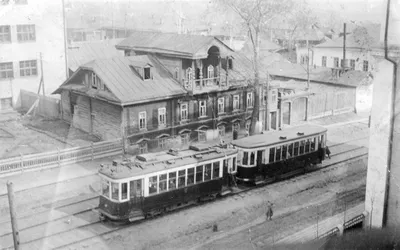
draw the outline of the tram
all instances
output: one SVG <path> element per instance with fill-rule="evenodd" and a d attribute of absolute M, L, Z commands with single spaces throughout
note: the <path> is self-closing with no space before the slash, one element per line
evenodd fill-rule
<path fill-rule="evenodd" d="M 297 169 L 303 169 L 309 164 L 314 164 L 321 163 L 325 158 L 325 151 L 327 136 L 327 129 L 321 126 L 308 124 L 289 128 L 281 131 L 273 131 L 255 136 L 251 136 L 232 141 L 232 145 L 239 150 L 237 161 L 238 169 L 236 177 L 237 181 L 256 184 L 268 178 L 274 178 L 285 173 L 293 171 Z"/>
<path fill-rule="evenodd" d="M 236 175 L 237 149 L 227 145 L 213 147 L 198 145 L 191 146 L 186 150 L 170 150 L 165 152 L 142 154 L 133 158 L 116 161 L 109 165 L 101 165 L 99 172 L 102 184 L 99 206 L 100 218 L 118 221 L 132 221 L 163 213 L 203 199 L 211 199 L 224 192 L 224 187 L 229 181 L 228 177 Z"/>

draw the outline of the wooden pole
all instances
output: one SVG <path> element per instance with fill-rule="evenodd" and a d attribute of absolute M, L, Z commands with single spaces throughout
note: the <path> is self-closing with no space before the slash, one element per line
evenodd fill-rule
<path fill-rule="evenodd" d="M 40 83 L 42 87 L 43 95 L 44 97 L 45 95 L 44 81 L 43 70 L 43 66 L 42 53 L 40 53 L 40 57 L 41 73 L 41 83 Z"/>
<path fill-rule="evenodd" d="M 18 230 L 16 214 L 14 200 L 14 195 L 13 186 L 12 182 L 7 182 L 7 186 L 9 203 L 10 212 L 12 228 L 13 233 L 14 247 L 15 250 L 19 250 L 20 248 L 19 232 Z"/>

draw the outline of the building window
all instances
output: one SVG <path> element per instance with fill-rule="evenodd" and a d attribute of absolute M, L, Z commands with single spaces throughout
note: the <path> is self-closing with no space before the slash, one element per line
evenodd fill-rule
<path fill-rule="evenodd" d="M 207 76 L 209 77 L 207 78 L 213 78 L 214 76 L 214 67 L 211 65 L 209 65 L 208 68 L 207 72 L 208 72 Z"/>
<path fill-rule="evenodd" d="M 219 115 L 220 113 L 224 113 L 225 112 L 224 105 L 224 98 L 222 97 L 223 98 L 218 98 L 218 111 Z"/>
<path fill-rule="evenodd" d="M 93 89 L 98 89 L 99 85 L 98 79 L 95 73 L 92 73 L 91 78 L 92 76 L 92 80 L 91 85 Z"/>
<path fill-rule="evenodd" d="M 139 143 L 139 154 L 144 154 L 148 152 L 148 145 L 147 141 L 141 141 L 143 142 Z"/>
<path fill-rule="evenodd" d="M 233 69 L 233 61 L 230 57 L 230 59 L 228 59 L 228 67 L 229 69 Z"/>
<path fill-rule="evenodd" d="M 165 126 L 166 124 L 166 108 L 159 108 L 158 111 L 158 122 L 159 126 Z"/>
<path fill-rule="evenodd" d="M 144 80 L 152 79 L 151 78 L 151 74 L 150 67 L 145 67 L 144 70 Z"/>
<path fill-rule="evenodd" d="M 207 141 L 206 132 L 207 131 L 199 130 L 198 133 L 198 141 L 201 142 L 205 142 Z"/>
<path fill-rule="evenodd" d="M 355 61 L 356 60 L 352 59 L 350 61 L 350 66 L 352 70 L 355 70 Z"/>
<path fill-rule="evenodd" d="M 226 136 L 225 135 L 225 126 L 224 125 L 220 125 L 219 127 L 218 125 L 218 132 L 220 137 Z"/>
<path fill-rule="evenodd" d="M 3 5 L 5 5 L 9 4 L 10 1 L 8 0 L 0 0 L 0 4 Z"/>
<path fill-rule="evenodd" d="M 174 75 L 175 79 L 179 80 L 179 68 L 175 68 Z"/>
<path fill-rule="evenodd" d="M 24 4 L 28 4 L 27 0 L 15 0 L 15 4 L 22 4 L 20 5 Z"/>
<path fill-rule="evenodd" d="M 160 149 L 165 149 L 167 147 L 168 137 L 161 137 L 163 138 L 159 138 L 158 141 L 158 145 Z"/>
<path fill-rule="evenodd" d="M 324 67 L 328 66 L 326 65 L 327 63 L 327 57 L 326 56 L 322 56 L 322 66 Z"/>
<path fill-rule="evenodd" d="M 203 100 L 199 102 L 199 111 L 200 117 L 204 117 L 207 116 L 206 111 L 206 102 L 207 101 Z"/>
<path fill-rule="evenodd" d="M 249 93 L 247 93 L 247 106 L 248 108 L 253 107 L 253 93 L 251 92 Z"/>
<path fill-rule="evenodd" d="M 14 76 L 13 68 L 13 64 L 12 62 L 8 62 L 6 63 L 0 63 L 0 79 L 4 79 L 13 78 Z"/>
<path fill-rule="evenodd" d="M 17 37 L 19 42 L 30 41 L 34 41 L 36 40 L 35 31 L 35 25 L 17 25 Z"/>
<path fill-rule="evenodd" d="M 233 110 L 239 110 L 240 108 L 240 100 L 239 95 L 234 95 L 233 98 Z"/>
<path fill-rule="evenodd" d="M 10 43 L 11 41 L 11 35 L 10 26 L 8 25 L 4 25 L 0 26 L 0 43 Z"/>
<path fill-rule="evenodd" d="M 190 133 L 184 133 L 180 135 L 181 139 L 181 141 L 182 145 L 186 145 L 189 144 L 190 138 Z"/>
<path fill-rule="evenodd" d="M 251 120 L 247 120 L 245 124 L 245 130 L 248 131 L 250 130 Z"/>
<path fill-rule="evenodd" d="M 188 119 L 188 104 L 182 104 L 180 105 L 181 113 L 181 120 L 184 121 Z"/>
<path fill-rule="evenodd" d="M 369 61 L 364 60 L 363 63 L 363 71 L 368 71 L 368 65 L 369 67 L 368 62 Z"/>
<path fill-rule="evenodd" d="M 340 58 L 336 57 L 334 59 L 334 67 L 338 68 L 339 66 L 339 59 Z"/>
<path fill-rule="evenodd" d="M 21 61 L 19 62 L 20 70 L 20 76 L 33 76 L 37 75 L 37 61 L 35 60 L 30 60 L 28 61 Z"/>
<path fill-rule="evenodd" d="M 190 81 L 191 80 L 193 79 L 193 73 L 192 68 L 189 67 L 186 71 L 186 80 Z"/>
<path fill-rule="evenodd" d="M 140 112 L 139 115 L 139 129 L 146 129 L 147 125 L 146 127 L 146 111 L 142 111 L 144 112 Z"/>

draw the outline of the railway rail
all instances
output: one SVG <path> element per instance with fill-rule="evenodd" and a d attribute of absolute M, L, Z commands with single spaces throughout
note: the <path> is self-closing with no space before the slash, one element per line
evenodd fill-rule
<path fill-rule="evenodd" d="M 24 242 L 22 236 L 22 245 L 31 244 L 35 245 L 46 238 L 46 243 L 42 242 L 42 244 L 49 244 L 54 238 L 53 242 L 56 244 L 51 247 L 58 249 L 81 243 L 96 237 L 100 237 L 140 223 L 143 223 L 147 220 L 141 220 L 133 222 L 129 224 L 117 225 L 109 223 L 102 223 L 96 216 L 96 219 L 84 220 L 87 221 L 76 226 L 72 224 L 66 226 L 64 231 L 57 232 L 48 234 L 43 237 L 34 238 Z M 368 154 L 363 151 L 364 147 L 356 147 L 352 149 L 330 155 L 335 158 L 350 152 L 357 152 L 357 154 L 345 159 L 340 159 L 315 168 L 307 169 L 305 175 L 309 174 L 313 172 L 333 167 L 338 167 L 340 164 L 353 161 L 364 157 Z M 39 227 L 49 227 L 52 223 L 55 224 L 72 217 L 82 215 L 86 215 L 90 217 L 97 215 L 96 210 L 97 206 L 90 206 L 92 207 L 82 209 L 72 213 L 66 214 L 48 221 L 42 222 L 20 229 L 21 234 L 25 231 Z M 266 182 L 254 187 L 246 187 L 233 192 L 222 197 L 222 199 L 234 195 L 238 195 L 264 186 L 271 183 Z M 52 208 L 51 210 L 55 210 L 66 209 L 74 205 L 78 205 L 93 200 L 97 200 L 99 196 L 93 196 L 93 197 L 75 202 Z M 0 239 L 7 237 L 11 237 L 10 246 L 1 246 L 3 250 L 12 247 L 12 237 L 11 232 L 7 232 L 7 233 L 0 235 Z M 174 213 L 192 207 L 188 206 L 169 212 L 170 213 Z M 18 219 L 32 219 L 31 216 L 37 216 L 37 214 L 34 215 L 21 217 Z M 195 204 L 201 206 L 209 202 Z M 149 220 L 156 219 L 158 216 L 146 219 Z M 8 222 L 2 222 L 0 226 L 4 225 Z M 337 146 L 342 145 L 342 143 L 330 146 Z M 84 231 L 90 233 L 81 233 Z"/>

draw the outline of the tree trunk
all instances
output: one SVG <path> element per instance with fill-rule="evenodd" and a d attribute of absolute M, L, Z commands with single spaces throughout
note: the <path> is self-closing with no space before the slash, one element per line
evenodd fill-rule
<path fill-rule="evenodd" d="M 249 134 L 253 136 L 256 132 L 256 127 L 258 120 L 259 122 L 260 102 L 260 89 L 259 68 L 259 30 L 255 30 L 255 41 L 253 42 L 254 56 L 254 77 L 255 75 L 254 84 L 254 99 L 253 109 L 251 117 L 251 121 Z"/>

